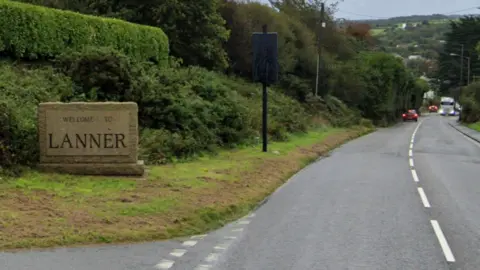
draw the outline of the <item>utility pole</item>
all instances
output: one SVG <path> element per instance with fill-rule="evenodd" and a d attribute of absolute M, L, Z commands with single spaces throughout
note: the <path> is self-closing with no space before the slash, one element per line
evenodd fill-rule
<path fill-rule="evenodd" d="M 315 96 L 318 96 L 319 80 L 319 67 L 320 63 L 321 43 L 321 37 L 322 31 L 325 26 L 324 17 L 325 10 L 324 8 L 324 4 L 322 1 L 321 5 L 320 18 L 320 26 L 317 33 L 317 51 L 316 70 L 316 79 L 315 92 Z"/>
<path fill-rule="evenodd" d="M 464 51 L 464 44 L 461 44 L 461 62 L 460 79 L 460 86 L 463 86 L 463 81 L 464 83 L 463 76 L 463 67 Z"/>
<path fill-rule="evenodd" d="M 470 57 L 466 57 L 467 59 L 467 85 L 471 84 L 470 83 L 470 77 L 471 65 L 470 67 L 471 63 L 470 65 L 471 61 L 471 58 Z"/>

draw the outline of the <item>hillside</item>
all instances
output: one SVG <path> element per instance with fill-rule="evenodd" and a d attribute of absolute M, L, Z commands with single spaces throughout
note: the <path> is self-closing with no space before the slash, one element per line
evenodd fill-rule
<path fill-rule="evenodd" d="M 369 24 L 373 27 L 388 27 L 405 23 L 421 23 L 425 21 L 432 23 L 440 23 L 445 22 L 449 20 L 454 20 L 465 15 L 451 15 L 435 14 L 430 15 L 417 15 L 403 16 L 393 17 L 386 19 L 381 19 L 359 20 L 354 20 L 355 22 L 360 23 L 365 23 Z"/>
<path fill-rule="evenodd" d="M 375 36 L 379 46 L 385 51 L 398 54 L 405 58 L 412 56 L 420 56 L 427 59 L 434 59 L 438 57 L 438 51 L 440 51 L 445 41 L 445 34 L 450 28 L 449 21 L 456 20 L 457 16 L 447 16 L 439 15 L 423 16 L 396 17 L 388 20 L 375 20 L 367 21 L 372 28 L 370 32 Z"/>

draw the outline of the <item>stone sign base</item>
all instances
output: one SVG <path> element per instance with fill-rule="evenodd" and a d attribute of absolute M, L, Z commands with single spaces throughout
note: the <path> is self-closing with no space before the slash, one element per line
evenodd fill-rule
<path fill-rule="evenodd" d="M 78 102 L 66 103 L 54 102 L 52 103 L 41 103 L 38 108 L 38 127 L 40 156 L 39 169 L 50 172 L 55 172 L 84 175 L 93 175 L 144 176 L 144 163 L 138 160 L 138 107 L 136 103 L 130 102 Z"/>
<path fill-rule="evenodd" d="M 137 164 L 127 163 L 114 163 L 104 164 L 100 163 L 90 164 L 72 164 L 48 163 L 38 164 L 38 169 L 45 172 L 56 173 L 63 173 L 81 175 L 90 175 L 121 176 L 143 176 L 145 171 L 144 165 L 142 161 L 138 161 Z"/>

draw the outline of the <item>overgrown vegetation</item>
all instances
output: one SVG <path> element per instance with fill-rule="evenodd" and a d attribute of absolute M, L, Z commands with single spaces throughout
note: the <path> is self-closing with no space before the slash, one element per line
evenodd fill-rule
<path fill-rule="evenodd" d="M 338 145 L 373 130 L 373 124 L 386 125 L 393 124 L 405 109 L 420 106 L 422 94 L 428 89 L 396 56 L 374 51 L 369 28 L 353 27 L 344 32 L 332 23 L 335 4 L 327 8 L 327 27 L 319 30 L 316 21 L 321 1 L 311 1 L 307 4 L 294 4 L 290 1 L 271 1 L 276 9 L 258 3 L 212 0 L 155 0 L 151 1 L 109 0 L 25 0 L 40 6 L 0 0 L 0 6 L 8 16 L 0 18 L 0 161 L 1 170 L 15 173 L 16 177 L 0 177 L 0 248 L 63 245 L 67 244 L 158 239 L 201 232 L 217 227 L 247 211 L 308 162 Z M 149 168 L 149 176 L 143 180 L 43 174 L 30 169 L 38 161 L 36 110 L 38 103 L 45 101 L 134 101 L 139 104 L 140 151 Z M 258 152 L 259 133 L 261 129 L 261 86 L 252 82 L 251 32 L 261 31 L 263 23 L 279 34 L 280 82 L 269 89 L 269 153 Z M 315 95 L 317 45 L 315 36 L 322 31 L 318 95 Z M 39 6 L 53 7 L 62 10 L 54 10 Z"/>
<path fill-rule="evenodd" d="M 321 59 L 319 96 L 314 96 L 317 46 L 315 40 L 317 29 L 315 18 L 320 2 L 293 5 L 288 1 L 271 2 L 279 11 L 258 3 L 240 3 L 232 1 L 203 0 L 189 1 L 152 1 L 134 4 L 127 1 L 40 1 L 28 1 L 36 4 L 90 14 L 111 17 L 107 19 L 2 0 L 0 6 L 8 14 L 0 19 L 0 52 L 9 59 L 2 63 L 0 82 L 2 86 L 2 135 L 0 139 L 1 166 L 5 168 L 34 164 L 37 159 L 35 105 L 44 101 L 136 101 L 139 105 L 139 118 L 141 129 L 141 156 L 150 164 L 161 164 L 194 157 L 206 152 L 215 152 L 218 147 L 232 147 L 256 142 L 261 126 L 260 86 L 247 82 L 251 75 L 251 33 L 260 30 L 263 24 L 269 24 L 269 30 L 279 32 L 280 83 L 270 90 L 269 121 L 269 136 L 275 140 L 286 140 L 289 134 L 308 131 L 321 118 L 328 120 L 331 125 L 346 127 L 361 123 L 368 125 L 370 120 L 377 124 L 387 125 L 395 121 L 403 109 L 420 106 L 419 99 L 425 90 L 416 81 L 400 60 L 388 54 L 369 51 L 368 33 L 342 32 L 329 23 L 322 33 L 324 39 Z M 166 51 L 169 47 L 171 54 L 167 66 L 158 64 L 166 59 Z M 332 22 L 335 5 L 328 8 L 328 20 Z M 168 33 L 169 45 L 166 38 L 161 29 Z M 138 24 L 133 24 L 112 18 L 123 19 Z M 225 71 L 228 75 L 214 72 Z"/>

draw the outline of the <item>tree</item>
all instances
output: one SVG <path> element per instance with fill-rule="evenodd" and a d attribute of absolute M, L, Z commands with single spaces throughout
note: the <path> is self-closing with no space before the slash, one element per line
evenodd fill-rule
<path fill-rule="evenodd" d="M 450 55 L 453 54 L 460 55 L 462 44 L 464 49 L 464 56 L 470 57 L 471 61 L 471 74 L 478 74 L 480 71 L 480 67 L 476 65 L 479 53 L 474 49 L 480 39 L 480 18 L 476 17 L 469 16 L 461 18 L 459 21 L 450 21 L 450 30 L 445 36 L 445 43 L 443 47 L 443 52 L 439 54 L 438 63 L 438 71 L 436 77 L 440 83 L 439 82 L 440 91 L 443 93 L 448 93 L 450 89 L 461 85 L 465 85 L 467 81 L 467 76 L 466 61 L 463 61 L 465 65 L 463 71 L 463 81 L 460 80 L 461 66 L 460 57 Z"/>

